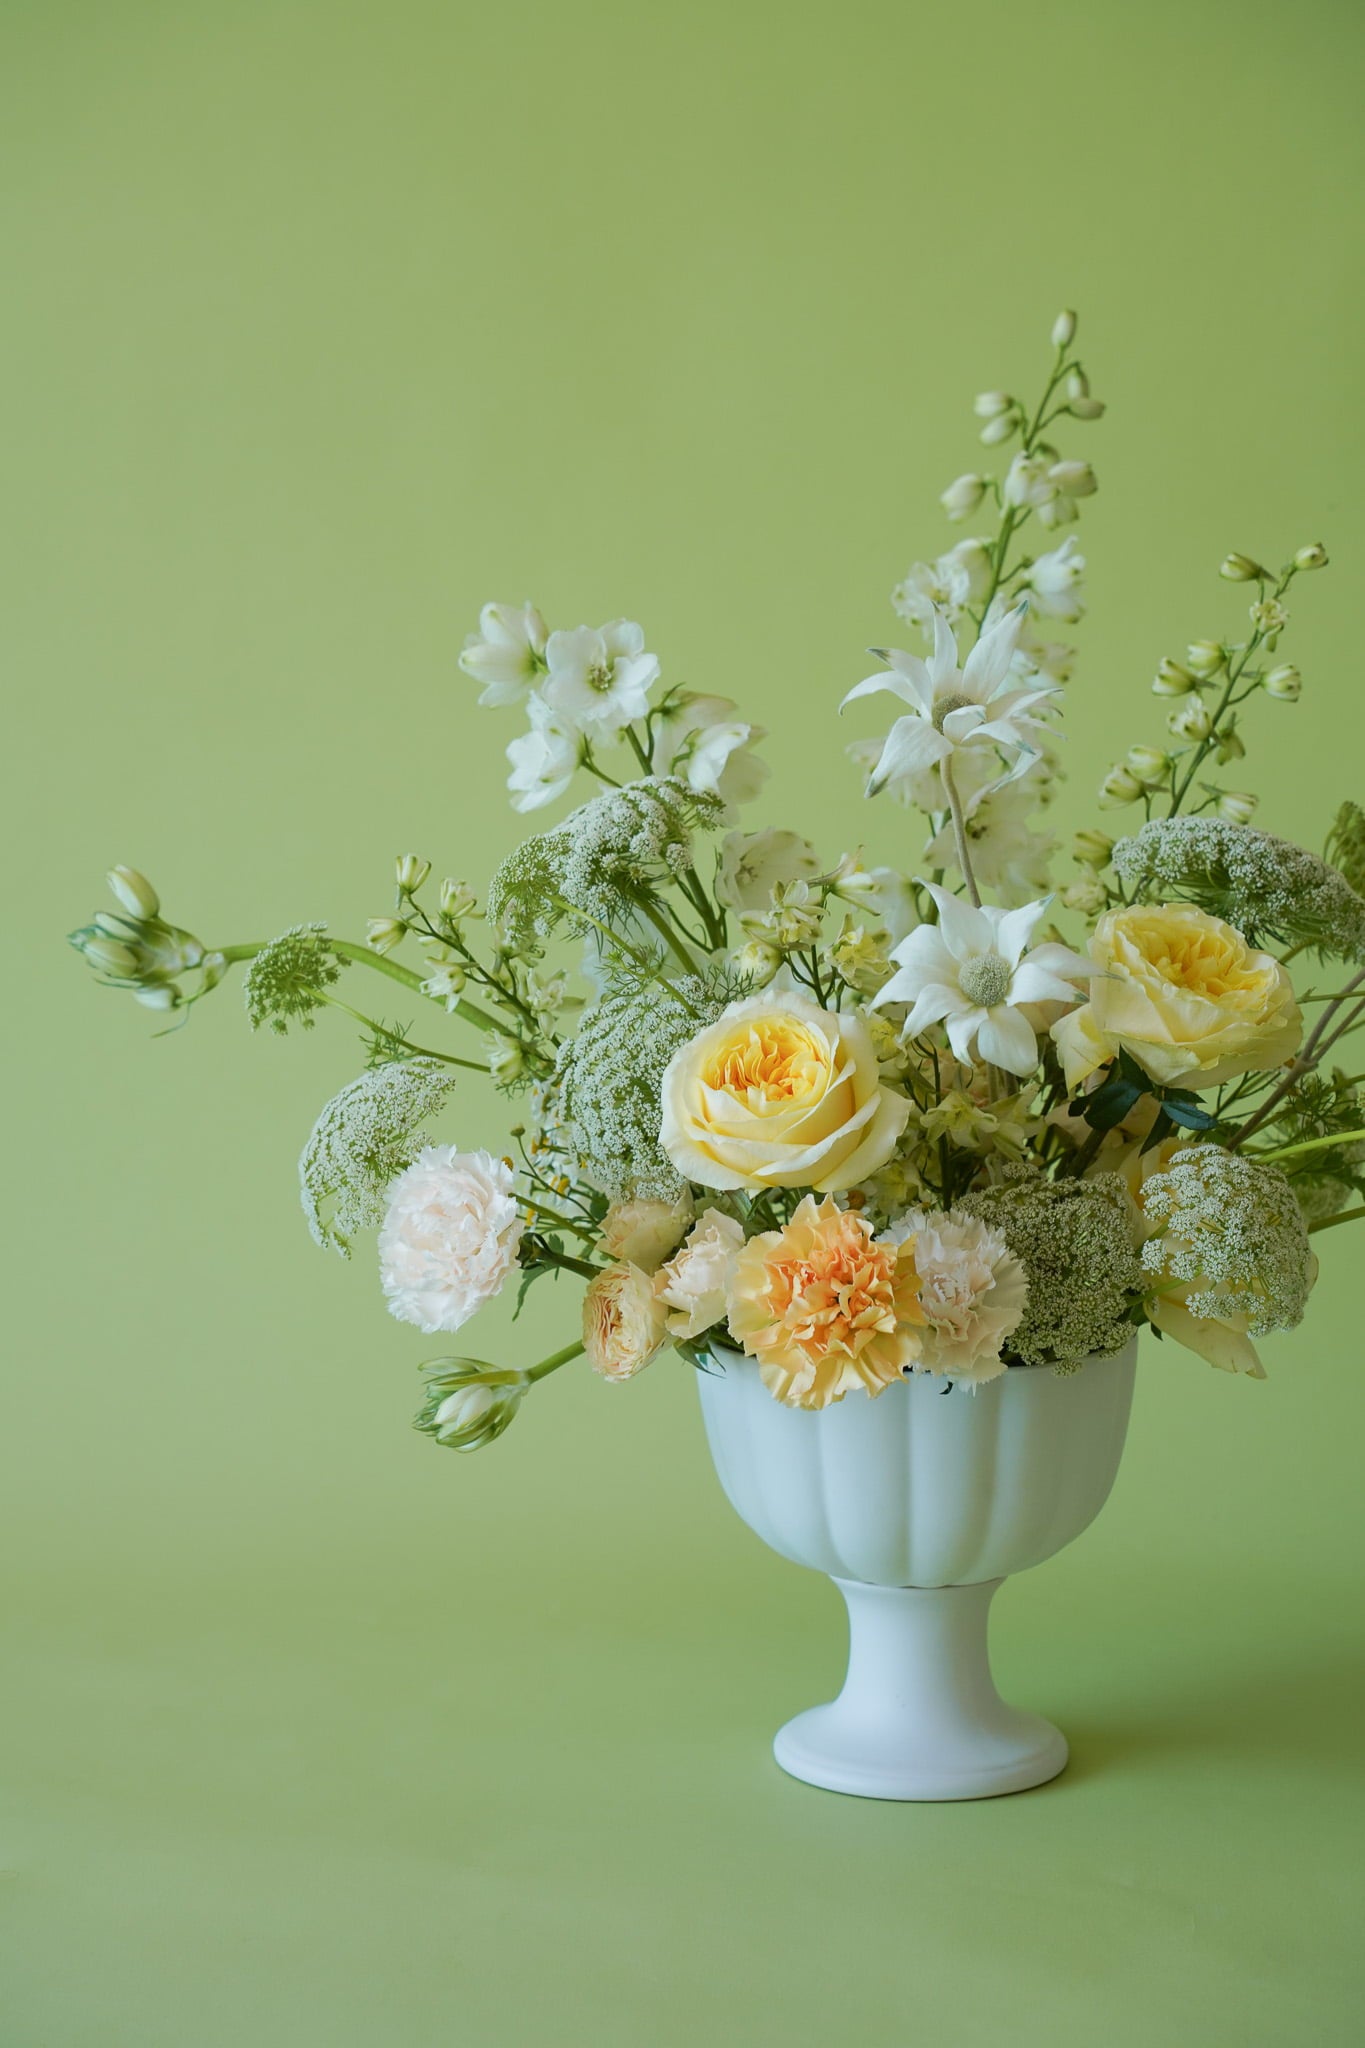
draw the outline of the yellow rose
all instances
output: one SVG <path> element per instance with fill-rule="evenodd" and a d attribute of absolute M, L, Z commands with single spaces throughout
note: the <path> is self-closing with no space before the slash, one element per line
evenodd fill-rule
<path fill-rule="evenodd" d="M 865 1024 L 855 1014 L 837 1015 L 794 993 L 767 993 L 737 1001 L 677 1052 L 663 1075 L 661 1145 L 685 1179 L 716 1190 L 790 1186 L 826 1193 L 848 1189 L 888 1160 L 909 1117 L 910 1101 L 882 1085 L 876 1051 Z"/>
<path fill-rule="evenodd" d="M 1253 950 L 1237 929 L 1189 904 L 1119 908 L 1101 917 L 1088 947 L 1097 967 L 1088 1002 L 1052 1027 L 1070 1090 L 1125 1049 L 1157 1084 L 1207 1088 L 1254 1069 L 1271 1070 L 1291 1058 L 1301 1041 L 1302 1021 L 1288 975 L 1271 955 Z"/>

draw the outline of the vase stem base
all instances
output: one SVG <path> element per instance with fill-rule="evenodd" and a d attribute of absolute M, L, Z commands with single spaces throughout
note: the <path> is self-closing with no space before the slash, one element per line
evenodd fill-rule
<path fill-rule="evenodd" d="M 896 1801 L 950 1801 L 991 1797 L 1029 1789 L 1058 1776 L 1069 1759 L 1066 1739 L 1049 1721 L 1006 1705 L 993 1686 L 986 1651 L 987 1611 L 999 1582 L 932 1589 L 888 1588 L 835 1580 L 849 1608 L 851 1644 L 848 1677 L 838 1699 L 799 1714 L 776 1734 L 773 1754 L 784 1771 L 803 1782 L 845 1794 Z"/>

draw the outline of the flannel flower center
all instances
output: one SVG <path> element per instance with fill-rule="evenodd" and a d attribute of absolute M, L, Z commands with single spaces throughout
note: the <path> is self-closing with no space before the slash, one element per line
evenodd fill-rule
<path fill-rule="evenodd" d="M 1009 996 L 1013 975 L 1011 967 L 997 954 L 987 953 L 968 960 L 961 965 L 957 978 L 963 995 L 980 1007 L 988 1010 L 1005 1002 Z"/>

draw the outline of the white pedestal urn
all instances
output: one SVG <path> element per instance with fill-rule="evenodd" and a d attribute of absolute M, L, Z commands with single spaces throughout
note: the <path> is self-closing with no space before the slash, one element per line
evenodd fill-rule
<path fill-rule="evenodd" d="M 1080 1534 L 1103 1506 L 1118 1469 L 1131 1405 L 1137 1337 L 1120 1353 L 1061 1378 L 1046 1368 L 1015 1368 L 975 1390 L 919 1374 L 870 1399 L 856 1392 L 820 1413 L 789 1409 L 770 1396 L 753 1361 L 725 1347 L 713 1351 L 714 1371 L 697 1373 L 707 1436 L 722 1487 L 741 1518 L 780 1555 L 832 1576 L 848 1607 L 850 1642 L 847 1678 L 836 1700 L 800 1713 L 776 1734 L 773 1754 L 787 1773 L 823 1789 L 893 1800 L 964 1800 L 1022 1790 L 1054 1778 L 1068 1761 L 1066 1738 L 1047 1721 L 1007 1705 L 995 1690 L 987 1653 L 987 1611 L 1003 1577 L 1043 1562 Z"/>

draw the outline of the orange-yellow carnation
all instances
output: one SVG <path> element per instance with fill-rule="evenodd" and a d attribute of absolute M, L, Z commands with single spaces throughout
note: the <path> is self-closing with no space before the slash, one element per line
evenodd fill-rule
<path fill-rule="evenodd" d="M 822 1410 L 857 1387 L 874 1396 L 896 1381 L 920 1354 L 923 1323 L 913 1240 L 900 1245 L 876 1242 L 870 1224 L 860 1215 L 807 1195 L 784 1229 L 757 1235 L 739 1253 L 726 1295 L 729 1327 L 737 1343 L 758 1362 L 765 1386 L 785 1405 Z"/>

